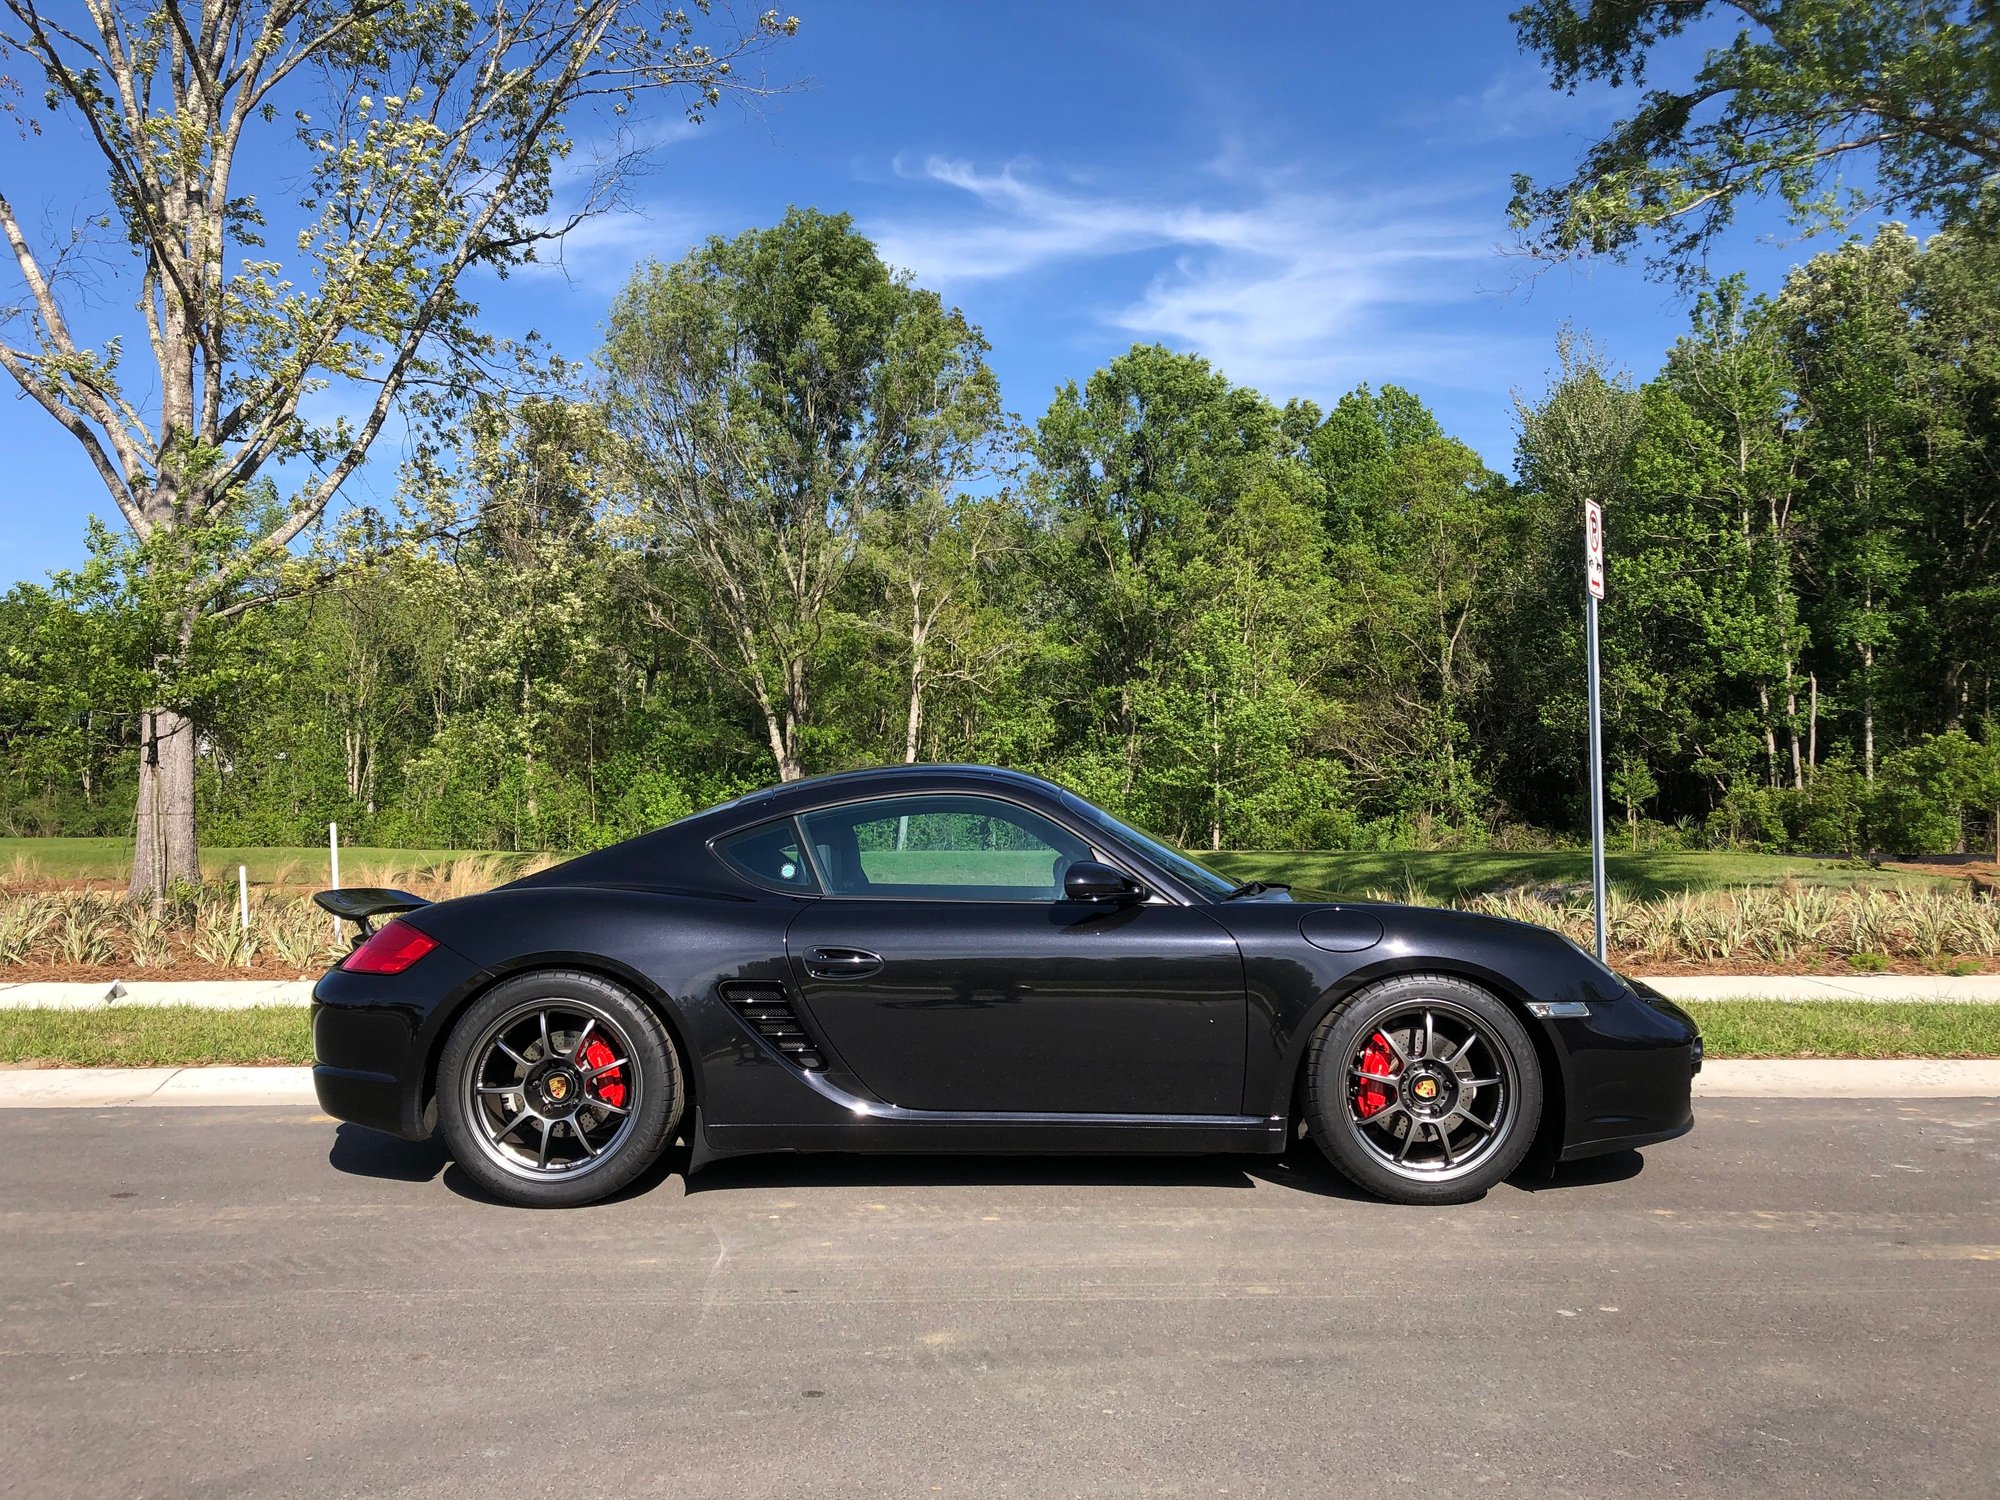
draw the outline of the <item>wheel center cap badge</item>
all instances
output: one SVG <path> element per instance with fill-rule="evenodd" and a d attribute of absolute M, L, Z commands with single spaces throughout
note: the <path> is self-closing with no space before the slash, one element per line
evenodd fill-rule
<path fill-rule="evenodd" d="M 559 1101 L 565 1099 L 570 1091 L 570 1084 L 568 1078 L 561 1074 L 554 1074 L 547 1079 L 545 1087 L 548 1094 L 552 1099 Z"/>
<path fill-rule="evenodd" d="M 1434 1100 L 1439 1092 L 1439 1085 L 1435 1079 L 1427 1077 L 1417 1079 L 1413 1085 L 1413 1092 L 1417 1098 L 1426 1101 Z"/>

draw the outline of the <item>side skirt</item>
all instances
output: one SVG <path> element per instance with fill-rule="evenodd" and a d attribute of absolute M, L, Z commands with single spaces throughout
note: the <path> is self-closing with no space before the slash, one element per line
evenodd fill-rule
<path fill-rule="evenodd" d="M 838 1124 L 707 1124 L 698 1106 L 690 1134 L 690 1172 L 720 1158 L 767 1152 L 831 1152 L 957 1154 L 1194 1154 L 1237 1153 L 1282 1154 L 1289 1141 L 1282 1117 L 1211 1116 L 1083 1115 L 898 1111 L 886 1116 L 866 1115 Z"/>

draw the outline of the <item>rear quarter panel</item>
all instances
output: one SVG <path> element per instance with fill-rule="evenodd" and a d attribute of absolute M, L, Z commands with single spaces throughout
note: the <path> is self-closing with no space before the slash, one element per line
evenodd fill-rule
<path fill-rule="evenodd" d="M 734 979 L 790 983 L 783 939 L 802 902 L 782 896 L 747 898 L 661 890 L 536 885 L 507 888 L 429 908 L 416 915 L 417 924 L 479 968 L 482 979 L 428 1017 L 418 1043 L 429 1059 L 426 1088 L 434 1086 L 436 1060 L 453 1021 L 482 991 L 510 975 L 537 969 L 574 968 L 601 975 L 631 989 L 660 1012 L 679 1047 L 695 1097 L 709 1121 L 815 1121 L 845 1118 L 757 1040 L 723 998 L 719 987 Z M 836 1058 L 829 1058 L 829 1082 L 843 1073 Z"/>

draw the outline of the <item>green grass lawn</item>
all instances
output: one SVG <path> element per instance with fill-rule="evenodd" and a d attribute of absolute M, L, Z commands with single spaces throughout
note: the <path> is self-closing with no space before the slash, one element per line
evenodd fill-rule
<path fill-rule="evenodd" d="M 8 877 L 18 861 L 30 878 L 50 880 L 124 880 L 129 874 L 133 850 L 132 840 L 115 838 L 34 838 L 0 837 L 0 878 Z M 246 865 L 250 882 L 261 884 L 279 883 L 317 889 L 329 883 L 328 849 L 324 847 L 204 847 L 200 853 L 204 879 L 234 881 L 238 864 Z M 399 849 L 343 845 L 340 851 L 343 884 L 355 885 L 357 874 L 419 869 L 467 856 L 479 856 L 510 863 L 536 856 L 451 849 Z"/>
<path fill-rule="evenodd" d="M 0 1011 L 0 1063 L 35 1062 L 84 1067 L 207 1064 L 310 1064 L 312 1057 L 309 1011 L 303 1006 L 266 1006 L 228 1011 L 179 1004 L 175 1006 L 132 1006 L 99 1010 L 28 1009 Z"/>
<path fill-rule="evenodd" d="M 266 1007 L 229 1011 L 186 1006 L 130 1007 L 93 1011 L 31 1010 L 0 1011 L 0 1063 L 38 1063 L 71 1066 L 158 1066 L 204 1064 L 304 1064 L 312 1061 L 308 1012 L 302 1007 Z M 2000 1005 L 1715 1001 L 1687 1005 L 1701 1026 L 1710 1058 L 1763 1057 L 1957 1058 L 2000 1057 Z"/>
<path fill-rule="evenodd" d="M 1700 1025 L 1709 1058 L 1945 1058 L 2000 1057 L 2000 1006 L 1985 1004 L 1827 1002 L 1788 1003 L 1768 1001 L 1732 1000 L 1688 1003 L 1684 1007 Z"/>
<path fill-rule="evenodd" d="M 1300 888 L 1355 898 L 1373 890 L 1400 895 L 1409 885 L 1439 902 L 1503 885 L 1589 884 L 1591 859 L 1587 850 L 1546 852 L 1451 851 L 1406 853 L 1253 851 L 1199 853 L 1200 860 L 1236 879 L 1284 880 Z M 1936 887 L 1950 885 L 1950 877 L 1872 870 L 1838 861 L 1746 852 L 1689 851 L 1641 853 L 1607 852 L 1607 873 L 1612 884 L 1631 897 L 1643 899 L 1730 887 L 1776 885 L 1788 876 L 1809 884 L 1847 886 L 1862 882 Z"/>

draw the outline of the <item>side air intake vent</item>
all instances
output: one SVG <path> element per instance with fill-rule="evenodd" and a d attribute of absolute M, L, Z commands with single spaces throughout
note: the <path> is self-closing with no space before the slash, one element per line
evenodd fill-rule
<path fill-rule="evenodd" d="M 803 1069 L 818 1070 L 825 1067 L 823 1054 L 801 1024 L 782 985 L 770 982 L 732 982 L 722 986 L 722 997 L 769 1043 Z"/>

